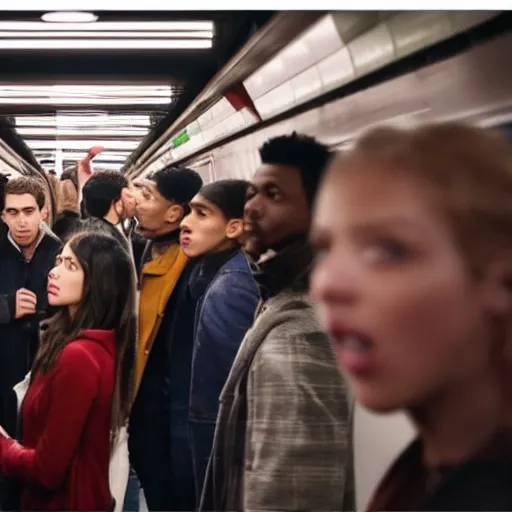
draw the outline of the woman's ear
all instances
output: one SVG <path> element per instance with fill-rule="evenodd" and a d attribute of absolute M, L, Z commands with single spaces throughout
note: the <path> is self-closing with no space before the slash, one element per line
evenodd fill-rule
<path fill-rule="evenodd" d="M 184 207 L 178 204 L 172 204 L 167 210 L 164 218 L 165 222 L 169 224 L 173 224 L 180 223 L 184 215 Z"/>
<path fill-rule="evenodd" d="M 238 240 L 242 235 L 244 231 L 244 225 L 242 219 L 232 219 L 228 221 L 226 229 L 226 236 L 231 240 Z"/>

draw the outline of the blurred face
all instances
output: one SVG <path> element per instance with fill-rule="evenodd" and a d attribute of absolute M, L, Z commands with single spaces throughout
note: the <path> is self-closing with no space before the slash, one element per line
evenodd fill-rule
<path fill-rule="evenodd" d="M 84 271 L 78 260 L 68 244 L 66 244 L 63 249 L 61 254 L 57 256 L 55 266 L 49 273 L 47 289 L 48 291 L 48 301 L 51 306 L 69 306 L 71 313 L 76 309 L 82 298 L 84 285 Z"/>
<path fill-rule="evenodd" d="M 182 217 L 183 209 L 179 206 L 169 201 L 158 192 L 156 185 L 146 180 L 141 192 L 137 197 L 136 204 L 136 216 L 139 223 L 137 229 L 141 235 L 147 238 L 154 238 L 170 232 L 179 227 L 179 223 Z"/>
<path fill-rule="evenodd" d="M 333 341 L 339 365 L 347 376 L 357 399 L 371 410 L 382 411 L 415 407 L 450 389 L 467 386 L 490 371 L 490 332 L 486 313 L 487 301 L 494 292 L 484 292 L 485 284 L 471 277 L 457 249 L 446 221 L 440 216 L 427 199 L 426 186 L 405 177 L 382 172 L 366 164 L 355 164 L 346 172 L 331 168 L 319 194 L 312 227 L 312 241 L 321 251 L 312 279 L 311 292 L 318 303 L 321 317 Z"/>
<path fill-rule="evenodd" d="M 187 257 L 193 258 L 207 254 L 213 253 L 228 249 L 234 245 L 237 239 L 243 233 L 243 224 L 242 219 L 234 219 L 228 220 L 217 206 L 204 198 L 201 194 L 197 194 L 190 203 L 191 213 L 183 219 L 181 224 L 180 243 L 183 250 Z"/>
<path fill-rule="evenodd" d="M 18 246 L 22 248 L 28 248 L 37 241 L 40 233 L 40 225 L 43 219 L 43 211 L 40 210 L 33 195 L 27 193 L 18 195 L 12 194 L 7 194 L 5 198 L 5 204 L 3 216 L 4 221 L 8 226 L 12 237 Z"/>
<path fill-rule="evenodd" d="M 277 250 L 280 245 L 295 236 L 307 233 L 309 226 L 309 207 L 298 168 L 280 165 L 263 165 L 255 174 L 247 193 L 247 200 L 244 213 L 245 229 L 245 240 L 244 247 L 248 253 L 258 257 L 269 249 Z"/>

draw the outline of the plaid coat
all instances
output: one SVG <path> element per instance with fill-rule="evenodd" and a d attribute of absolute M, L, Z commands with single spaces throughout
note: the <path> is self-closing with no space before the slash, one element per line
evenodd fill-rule
<path fill-rule="evenodd" d="M 337 367 L 329 340 L 320 327 L 313 306 L 304 292 L 285 291 L 266 301 L 252 328 L 247 332 L 222 393 L 213 449 L 200 510 L 288 511 L 332 511 L 353 510 L 353 468 L 350 429 L 350 407 L 345 386 Z"/>

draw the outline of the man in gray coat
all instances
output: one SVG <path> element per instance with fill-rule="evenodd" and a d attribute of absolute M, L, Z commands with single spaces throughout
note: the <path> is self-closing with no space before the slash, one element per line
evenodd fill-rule
<path fill-rule="evenodd" d="M 352 491 L 352 452 L 350 430 L 350 406 L 346 388 L 338 369 L 328 337 L 322 330 L 308 295 L 309 275 L 314 255 L 307 241 L 313 198 L 330 155 L 327 148 L 311 138 L 294 134 L 269 140 L 260 150 L 262 164 L 249 187 L 245 209 L 245 250 L 250 256 L 252 271 L 260 292 L 261 300 L 253 327 L 247 332 L 222 393 L 213 449 L 201 506 L 201 510 L 286 511 L 332 511 L 353 510 Z"/>

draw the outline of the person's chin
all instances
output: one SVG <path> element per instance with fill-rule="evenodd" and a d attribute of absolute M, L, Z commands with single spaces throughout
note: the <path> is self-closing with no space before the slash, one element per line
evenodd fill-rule
<path fill-rule="evenodd" d="M 35 239 L 36 238 L 20 237 L 17 238 L 13 236 L 13 239 L 20 248 L 24 249 L 29 247 L 34 243 Z"/>
<path fill-rule="evenodd" d="M 185 247 L 182 245 L 181 244 L 181 248 L 183 252 L 187 258 L 195 258 L 196 256 L 195 251 L 191 250 L 189 247 Z"/>
<path fill-rule="evenodd" d="M 266 250 L 261 242 L 258 238 L 254 237 L 246 237 L 243 244 L 243 248 L 246 253 L 253 258 L 257 260 L 260 256 L 266 252 Z"/>
<path fill-rule="evenodd" d="M 146 228 L 139 224 L 136 228 L 136 232 L 142 236 L 143 237 L 149 239 L 155 238 L 157 235 L 154 231 L 146 229 Z"/>
<path fill-rule="evenodd" d="M 48 293 L 48 304 L 53 307 L 57 307 L 62 305 L 60 302 L 58 297 L 53 294 Z"/>

